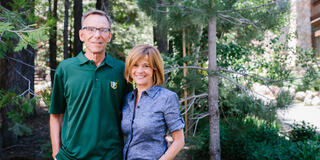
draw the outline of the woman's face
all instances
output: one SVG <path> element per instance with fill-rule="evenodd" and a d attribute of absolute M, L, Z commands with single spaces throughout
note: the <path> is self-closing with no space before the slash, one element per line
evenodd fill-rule
<path fill-rule="evenodd" d="M 152 87 L 153 85 L 153 70 L 150 65 L 149 62 L 148 56 L 146 54 L 146 56 L 140 59 L 132 66 L 130 74 L 131 77 L 136 84 L 138 89 L 144 89 L 146 90 Z"/>

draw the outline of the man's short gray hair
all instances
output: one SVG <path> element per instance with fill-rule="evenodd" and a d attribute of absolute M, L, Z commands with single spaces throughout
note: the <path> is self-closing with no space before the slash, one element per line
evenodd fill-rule
<path fill-rule="evenodd" d="M 89 10 L 91 11 L 87 11 L 82 17 L 81 22 L 81 27 L 83 27 L 84 20 L 90 15 L 98 15 L 105 16 L 107 19 L 110 27 L 111 27 L 112 21 L 110 17 L 109 17 L 107 13 L 101 10 Z"/>

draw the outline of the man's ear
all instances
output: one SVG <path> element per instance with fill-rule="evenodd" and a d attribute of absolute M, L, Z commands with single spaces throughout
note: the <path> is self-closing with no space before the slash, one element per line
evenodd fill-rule
<path fill-rule="evenodd" d="M 84 34 L 83 30 L 80 29 L 79 32 L 79 38 L 83 43 L 84 39 Z"/>
<path fill-rule="evenodd" d="M 112 38 L 112 33 L 110 32 L 107 38 L 108 38 L 107 40 L 108 44 L 111 40 Z"/>

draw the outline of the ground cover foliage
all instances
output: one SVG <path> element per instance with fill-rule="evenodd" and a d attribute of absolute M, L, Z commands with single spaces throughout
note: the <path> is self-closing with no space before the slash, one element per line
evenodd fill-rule
<path fill-rule="evenodd" d="M 300 124 L 294 124 L 291 131 L 288 133 L 282 132 L 276 123 L 270 123 L 266 121 L 257 119 L 257 118 L 246 117 L 242 119 L 238 118 L 230 118 L 224 119 L 221 123 L 221 143 L 222 159 L 229 160 L 242 160 L 271 159 L 292 160 L 290 159 L 312 160 L 316 160 L 320 158 L 320 134 L 313 131 L 315 129 L 312 125 L 304 123 Z M 206 160 L 210 155 L 205 151 L 208 146 L 208 126 L 204 125 L 202 131 L 198 136 L 188 139 L 187 143 L 192 144 L 194 147 L 189 150 L 188 154 L 191 159 L 197 159 L 201 157 Z M 298 131 L 301 134 L 297 134 Z"/>

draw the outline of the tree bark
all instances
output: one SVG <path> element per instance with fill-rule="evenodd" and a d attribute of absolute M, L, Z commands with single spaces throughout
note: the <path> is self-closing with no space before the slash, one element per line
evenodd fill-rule
<path fill-rule="evenodd" d="M 66 59 L 70 57 L 69 53 L 68 38 L 68 32 L 69 32 L 68 28 L 69 12 L 69 0 L 65 0 L 65 6 L 64 21 L 64 35 L 63 33 L 64 39 L 64 59 Z"/>
<path fill-rule="evenodd" d="M 97 0 L 96 3 L 96 9 L 98 10 L 102 10 L 102 0 Z"/>
<path fill-rule="evenodd" d="M 185 32 L 185 28 L 183 28 L 182 31 L 182 44 L 183 54 L 183 58 L 187 57 L 186 56 L 186 41 Z M 187 133 L 188 125 L 188 116 L 187 109 L 188 111 L 187 105 L 188 107 L 188 102 L 186 101 L 184 101 L 185 109 L 185 136 L 188 136 L 188 131 Z M 187 98 L 188 94 L 187 90 L 187 86 L 184 86 L 184 98 Z M 183 70 L 183 75 L 185 79 L 187 75 L 187 70 L 185 67 Z M 186 67 L 186 63 L 184 61 L 183 66 Z M 186 80 L 185 81 L 186 83 Z"/>
<path fill-rule="evenodd" d="M 25 63 L 34 66 L 35 50 L 30 46 L 28 46 L 27 49 L 23 49 L 22 51 L 17 52 L 13 52 L 11 47 L 5 54 L 8 58 L 0 59 L 0 89 L 13 92 L 20 94 L 26 90 L 30 89 L 30 90 L 34 91 L 34 67 L 29 67 L 22 63 Z M 0 110 L 0 159 L 4 158 L 2 155 L 1 148 L 9 146 L 15 144 L 17 140 L 17 136 L 15 134 L 8 130 L 10 126 L 10 120 L 7 115 L 7 111 L 11 109 L 10 105 Z M 33 15 L 34 8 L 31 7 L 35 5 L 33 0 L 29 1 L 31 8 L 23 8 L 23 10 L 28 11 Z M 11 1 L 6 1 L 6 3 L 2 2 L 0 4 L 10 10 L 13 9 L 9 6 L 6 5 L 13 2 Z M 9 39 L 16 45 L 19 41 L 16 39 Z M 32 95 L 27 96 L 32 98 Z M 23 61 L 21 63 L 17 61 Z M 26 16 L 25 14 L 21 16 Z"/>
<path fill-rule="evenodd" d="M 156 21 L 156 25 L 154 26 L 153 27 L 154 43 L 158 46 L 158 51 L 159 49 L 160 53 L 168 54 L 168 40 L 167 36 L 168 32 L 168 26 L 167 17 L 166 13 L 163 13 L 159 12 L 157 16 L 158 16 Z M 166 11 L 166 7 L 162 7 L 157 9 L 160 9 L 158 10 Z M 163 0 L 158 0 L 158 3 L 162 4 L 165 3 Z"/>
<path fill-rule="evenodd" d="M 110 10 L 109 6 L 110 8 L 109 0 L 97 0 L 96 5 L 96 9 L 104 11 L 109 15 L 110 11 L 108 10 Z"/>
<path fill-rule="evenodd" d="M 69 50 L 69 56 L 72 57 L 73 53 L 72 55 L 73 51 L 73 41 L 74 39 L 72 38 L 73 36 L 74 23 L 70 23 L 70 27 L 69 36 L 70 37 L 69 40 L 69 48 L 68 46 Z M 74 2 L 75 1 L 70 1 L 69 6 L 69 8 L 73 8 Z M 70 16 L 69 21 L 72 22 L 73 22 L 73 16 Z M 71 15 L 75 14 L 72 12 L 74 12 L 72 9 L 70 15 Z"/>
<path fill-rule="evenodd" d="M 56 23 L 57 17 L 57 6 L 58 0 L 54 0 L 53 3 L 53 10 L 51 11 L 50 12 L 51 15 L 55 20 L 54 24 L 50 27 L 52 27 L 50 30 L 49 49 L 49 58 L 50 60 L 49 65 L 51 69 L 55 69 L 54 70 L 50 70 L 51 84 L 52 87 L 54 78 L 55 71 L 57 64 L 56 60 L 57 50 L 57 21 Z M 51 5 L 50 3 L 49 5 Z"/>
<path fill-rule="evenodd" d="M 218 98 L 218 78 L 216 74 L 215 73 L 217 70 L 216 48 L 216 18 L 215 16 L 210 19 L 209 26 L 209 40 L 208 44 L 209 50 L 209 71 L 212 73 L 209 73 L 209 97 L 208 101 L 209 105 L 209 112 L 210 118 L 209 116 L 210 134 L 210 144 L 209 148 L 210 160 L 219 160 L 221 159 L 220 138 L 219 117 Z"/>
<path fill-rule="evenodd" d="M 82 26 L 81 25 L 81 20 L 83 12 L 82 4 L 82 0 L 75 0 L 74 3 L 74 44 L 73 51 L 74 51 L 73 55 L 76 56 L 81 50 L 82 52 L 82 42 L 80 41 L 79 34 L 79 30 L 80 30 Z"/>

